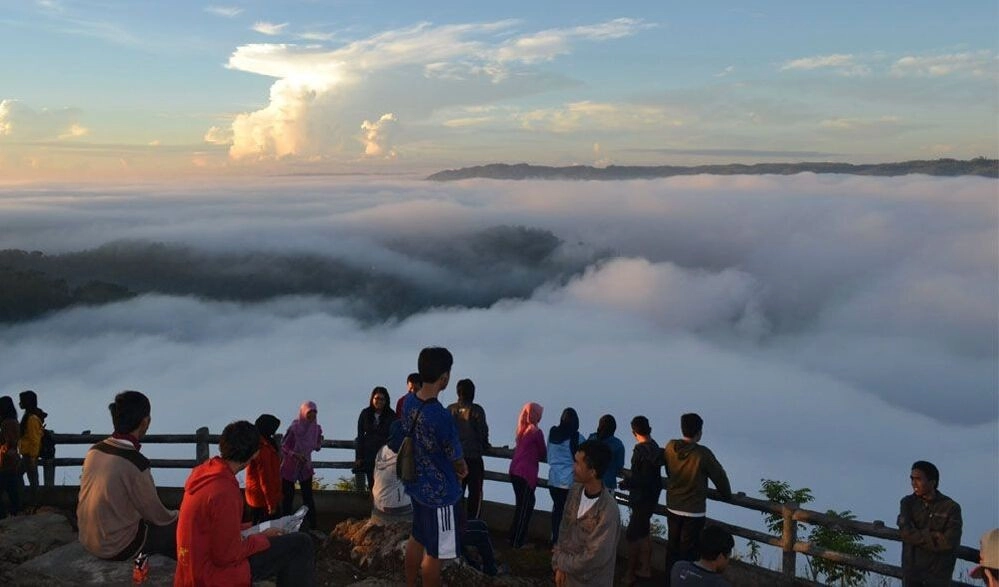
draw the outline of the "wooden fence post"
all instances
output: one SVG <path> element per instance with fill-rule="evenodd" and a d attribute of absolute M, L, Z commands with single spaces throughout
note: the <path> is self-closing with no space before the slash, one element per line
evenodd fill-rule
<path fill-rule="evenodd" d="M 797 541 L 797 524 L 793 518 L 794 512 L 798 509 L 799 504 L 795 502 L 785 502 L 782 507 L 782 514 L 783 522 L 781 548 L 783 552 L 782 557 L 782 571 L 784 576 L 789 579 L 793 579 L 796 574 L 796 555 L 794 548 Z"/>
<path fill-rule="evenodd" d="M 202 427 L 196 430 L 196 456 L 195 458 L 198 464 L 203 463 L 209 459 L 209 429 L 206 427 Z"/>

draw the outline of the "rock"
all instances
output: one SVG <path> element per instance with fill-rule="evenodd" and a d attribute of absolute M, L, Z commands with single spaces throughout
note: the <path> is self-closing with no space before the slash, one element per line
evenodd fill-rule
<path fill-rule="evenodd" d="M 32 515 L 13 516 L 0 520 L 0 584 L 10 584 L 13 578 L 14 569 L 23 562 L 59 547 L 76 541 L 76 535 L 66 516 L 50 511 L 46 511 Z"/>
<path fill-rule="evenodd" d="M 80 543 L 75 542 L 50 551 L 15 568 L 12 584 L 21 587 L 66 586 L 86 585 L 131 586 L 133 565 L 131 561 L 108 561 L 97 558 L 85 550 Z M 154 555 L 148 558 L 149 569 L 147 580 L 144 584 L 150 587 L 172 586 L 176 566 L 176 562 L 164 556 Z"/>

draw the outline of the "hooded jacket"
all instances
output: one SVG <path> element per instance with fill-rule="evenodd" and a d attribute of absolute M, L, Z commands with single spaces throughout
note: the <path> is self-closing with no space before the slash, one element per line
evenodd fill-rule
<path fill-rule="evenodd" d="M 281 448 L 283 458 L 280 471 L 283 479 L 289 481 L 307 481 L 313 478 L 314 472 L 311 453 L 320 450 L 323 439 L 322 427 L 316 422 L 309 422 L 307 418 L 308 411 L 317 410 L 316 404 L 311 401 L 306 401 L 300 407 L 298 419 L 292 422 L 283 439 Z"/>
<path fill-rule="evenodd" d="M 236 478 L 228 464 L 219 457 L 214 457 L 207 462 L 194 468 L 186 482 L 177 530 L 177 565 L 174 586 L 251 586 L 249 557 L 270 547 L 268 538 L 258 533 L 243 539 L 241 533 L 243 502 Z"/>
<path fill-rule="evenodd" d="M 727 498 L 731 498 L 731 487 L 725 471 L 712 453 L 707 447 L 681 439 L 673 439 L 667 444 L 664 452 L 667 477 L 667 508 L 672 511 L 698 515 L 703 515 L 706 511 L 707 483 L 709 478 L 721 494 Z"/>
<path fill-rule="evenodd" d="M 245 479 L 245 494 L 247 503 L 250 507 L 264 509 L 270 512 L 279 511 L 282 500 L 282 488 L 280 472 L 280 460 L 277 450 L 271 442 L 265 438 L 261 438 L 257 457 L 251 460 L 247 465 Z"/>

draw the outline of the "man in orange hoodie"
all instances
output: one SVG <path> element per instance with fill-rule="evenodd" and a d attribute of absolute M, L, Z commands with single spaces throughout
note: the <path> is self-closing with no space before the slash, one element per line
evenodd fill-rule
<path fill-rule="evenodd" d="M 187 480 L 177 528 L 177 568 L 174 580 L 174 586 L 250 586 L 251 582 L 276 576 L 278 586 L 311 586 L 314 582 L 314 547 L 309 536 L 301 532 L 284 533 L 274 527 L 245 538 L 241 537 L 243 501 L 235 474 L 244 468 L 259 450 L 260 436 L 253 424 L 244 421 L 230 423 L 224 430 L 219 441 L 220 455 L 196 467 Z"/>

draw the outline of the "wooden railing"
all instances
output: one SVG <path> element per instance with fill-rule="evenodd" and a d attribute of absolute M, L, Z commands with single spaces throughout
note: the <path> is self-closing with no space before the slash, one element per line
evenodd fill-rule
<path fill-rule="evenodd" d="M 895 578 L 902 578 L 902 567 L 881 562 L 873 561 L 826 549 L 800 540 L 797 534 L 798 522 L 838 529 L 890 541 L 901 542 L 900 532 L 879 520 L 868 522 L 844 519 L 820 512 L 800 508 L 795 502 L 781 503 L 750 497 L 742 492 L 734 493 L 731 499 L 724 498 L 716 490 L 708 488 L 708 499 L 767 514 L 778 514 L 783 520 L 782 536 L 776 536 L 709 518 L 707 523 L 719 526 L 735 536 L 778 548 L 782 551 L 781 572 L 788 579 L 796 577 L 798 553 L 823 559 L 864 571 Z M 142 444 L 195 444 L 194 459 L 150 459 L 151 468 L 189 469 L 209 459 L 210 445 L 217 445 L 220 437 L 202 426 L 193 434 L 154 434 L 143 437 Z M 83 465 L 83 458 L 58 458 L 41 461 L 46 485 L 54 485 L 56 467 L 78 467 Z M 91 434 L 55 434 L 56 445 L 90 445 L 105 439 L 109 435 Z M 314 469 L 353 469 L 354 461 L 353 454 L 348 461 L 313 461 Z M 977 564 L 979 560 L 979 550 L 966 546 L 956 548 L 956 558 Z M 322 447 L 328 449 L 355 450 L 354 440 L 323 440 Z M 506 447 L 495 447 L 485 451 L 485 456 L 506 459 L 512 458 L 513 450 Z M 486 480 L 510 483 L 509 474 L 487 470 L 483 473 Z M 627 493 L 616 492 L 615 496 L 620 504 L 628 505 Z M 666 516 L 666 506 L 658 505 L 654 513 Z M 547 480 L 542 478 L 538 482 L 539 487 L 547 487 Z M 970 585 L 955 581 L 952 585 Z"/>

